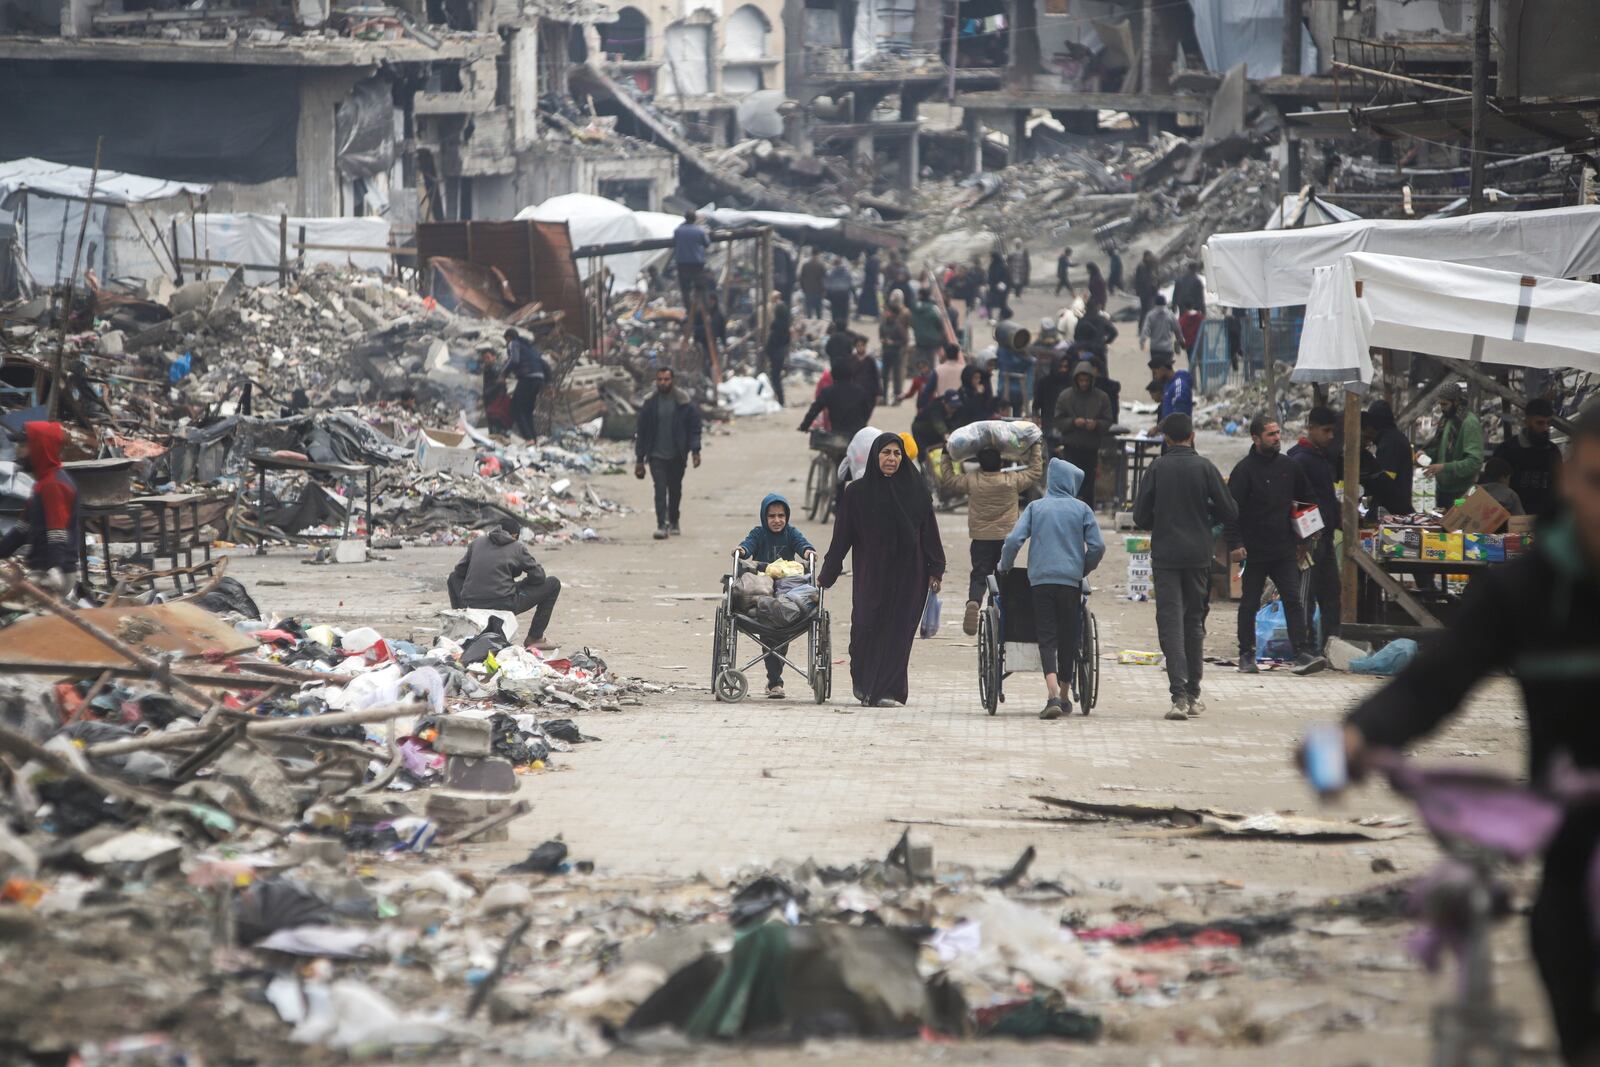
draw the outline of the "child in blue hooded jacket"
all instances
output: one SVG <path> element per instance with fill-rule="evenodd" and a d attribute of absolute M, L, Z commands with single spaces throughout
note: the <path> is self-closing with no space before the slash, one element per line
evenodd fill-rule
<path fill-rule="evenodd" d="M 1057 669 L 1070 674 L 1080 639 L 1082 581 L 1104 557 L 1105 545 L 1092 509 L 1076 497 L 1084 476 L 1081 468 L 1057 457 L 1048 462 L 1048 495 L 1027 505 L 1004 542 L 997 570 L 1003 573 L 1012 567 L 1025 541 L 1029 544 L 1028 578 L 1031 588 L 1041 663 L 1049 697 L 1040 717 L 1054 720 L 1070 710 L 1070 703 L 1063 697 Z"/>
<path fill-rule="evenodd" d="M 761 522 L 750 530 L 739 546 L 740 555 L 764 564 L 780 560 L 795 560 L 815 556 L 815 549 L 799 529 L 789 524 L 790 506 L 785 497 L 774 493 L 763 498 L 760 511 Z M 783 656 L 787 654 L 788 644 L 783 644 L 765 658 L 768 678 L 767 698 L 783 699 L 785 695 L 782 676 Z"/>
<path fill-rule="evenodd" d="M 766 496 L 761 502 L 760 521 L 744 538 L 739 547 L 742 556 L 764 563 L 769 563 L 779 560 L 794 560 L 815 554 L 815 549 L 799 529 L 789 524 L 790 504 L 782 495 L 773 493 Z"/>

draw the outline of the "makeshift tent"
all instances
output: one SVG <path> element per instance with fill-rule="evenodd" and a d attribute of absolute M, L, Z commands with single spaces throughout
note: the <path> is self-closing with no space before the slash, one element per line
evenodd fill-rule
<path fill-rule="evenodd" d="M 1303 195 L 1285 195 L 1264 226 L 1265 230 L 1298 229 L 1359 220 L 1360 216 L 1348 210 L 1318 198 L 1313 191 Z"/>
<path fill-rule="evenodd" d="M 1363 393 L 1372 381 L 1371 346 L 1419 352 L 1444 358 L 1542 368 L 1579 368 L 1600 372 L 1600 285 L 1398 256 L 1352 252 L 1333 265 L 1316 269 L 1293 380 L 1339 384 Z"/>
<path fill-rule="evenodd" d="M 193 229 L 180 224 L 176 232 L 180 257 L 255 265 L 245 271 L 245 283 L 255 285 L 276 282 L 282 244 L 281 217 L 273 215 L 242 213 L 209 213 L 197 215 Z M 288 257 L 291 263 L 312 266 L 327 264 L 388 273 L 392 263 L 391 254 L 382 250 L 391 244 L 391 228 L 388 219 L 376 217 L 288 217 L 287 222 Z M 231 273 L 231 267 L 186 268 L 185 276 L 225 278 Z M 355 248 L 375 250 L 360 252 L 294 248 L 304 233 L 304 244 L 350 249 Z"/>
<path fill-rule="evenodd" d="M 682 217 L 655 212 L 637 212 L 618 202 L 597 196 L 576 193 L 553 197 L 536 206 L 525 208 L 516 215 L 516 219 L 567 223 L 575 251 L 587 246 L 671 238 L 673 231 L 683 222 Z M 612 273 L 615 289 L 633 288 L 647 267 L 668 255 L 671 251 L 649 251 L 608 256 L 603 266 Z M 591 265 L 586 257 L 579 255 L 577 265 L 581 277 L 587 278 Z"/>
<path fill-rule="evenodd" d="M 1260 309 L 1305 304 L 1310 298 L 1314 268 L 1334 265 L 1346 253 L 1361 252 L 1410 256 L 1554 278 L 1567 278 L 1600 273 L 1600 206 L 1580 206 L 1516 213 L 1485 213 L 1443 220 L 1361 220 L 1308 228 L 1213 235 L 1203 250 L 1208 286 L 1221 305 Z"/>
<path fill-rule="evenodd" d="M 18 257 L 30 277 L 16 279 L 19 288 L 48 287 L 64 283 L 73 269 L 72 259 L 86 206 L 90 212 L 80 270 L 91 269 L 103 278 L 127 271 L 127 266 L 118 262 L 107 236 L 109 209 L 136 204 L 147 204 L 185 195 L 204 196 L 211 187 L 202 183 L 184 183 L 101 169 L 95 186 L 93 206 L 86 203 L 93 170 L 31 157 L 0 163 L 0 220 L 15 225 L 15 240 L 24 253 Z M 148 259 L 141 244 L 139 255 L 142 267 Z"/>

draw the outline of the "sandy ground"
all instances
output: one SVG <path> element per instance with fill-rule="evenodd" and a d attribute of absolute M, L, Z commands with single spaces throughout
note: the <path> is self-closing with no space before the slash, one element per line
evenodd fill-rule
<path fill-rule="evenodd" d="M 1093 597 L 1103 642 L 1102 699 L 1093 716 L 1041 722 L 1042 680 L 1014 675 L 999 715 L 989 718 L 978 703 L 975 642 L 959 630 L 966 552 L 964 513 L 939 517 L 951 568 L 943 632 L 914 649 L 911 700 L 905 709 L 863 709 L 850 702 L 846 649 L 851 618 L 848 579 L 828 594 L 837 660 L 834 700 L 818 707 L 796 677 L 787 700 L 716 704 L 707 690 L 714 594 L 765 492 L 801 496 L 809 456 L 796 409 L 709 432 L 702 468 L 688 472 L 681 538 L 651 541 L 650 486 L 625 475 L 594 479 L 597 490 L 635 510 L 601 528 L 603 542 L 546 549 L 541 560 L 565 584 L 552 636 L 599 651 L 617 671 L 674 687 L 642 708 L 584 717 L 583 728 L 605 739 L 558 759 L 556 769 L 523 782 L 535 812 L 514 826 L 512 843 L 478 848 L 482 863 L 501 863 L 556 833 L 608 875 L 727 877 L 778 859 L 847 862 L 881 856 L 909 823 L 932 836 L 938 860 L 1002 870 L 1029 844 L 1040 850 L 1034 870 L 1078 890 L 1091 914 L 1156 922 L 1265 912 L 1342 896 L 1425 870 L 1437 852 L 1420 828 L 1393 841 L 1342 843 L 1197 837 L 1120 822 L 1045 821 L 1062 813 L 1030 798 L 1040 796 L 1351 816 L 1404 814 L 1405 802 L 1371 785 L 1324 812 L 1289 766 L 1290 745 L 1307 725 L 1339 715 L 1374 682 L 1331 672 L 1307 679 L 1210 668 L 1203 719 L 1165 723 L 1166 679 L 1160 668 L 1113 663 L 1118 649 L 1155 649 L 1154 606 L 1120 598 L 1125 552 L 1107 517 L 1101 521 L 1111 546 Z M 1107 1012 L 1112 1035 L 1102 1047 L 1071 1049 L 1075 1062 L 1135 1065 L 1206 1063 L 1333 1065 L 1423 1063 L 1429 1003 L 1449 990 L 1401 957 L 1404 922 L 1319 933 L 1302 930 L 1240 953 L 1239 971 L 1225 982 L 1198 983 L 1146 1004 L 1137 997 Z M 270 610 L 344 624 L 371 623 L 396 634 L 428 635 L 456 550 L 407 548 L 361 566 L 303 566 L 304 553 L 279 548 L 263 558 L 239 554 L 230 568 Z M 1061 1059 L 1060 1047 L 834 1044 L 797 1050 L 704 1053 L 709 1062 L 850 1062 L 1029 1063 Z M 1425 750 L 1485 769 L 1519 769 L 1522 715 L 1509 682 L 1480 686 L 1467 713 Z M 1521 1011 L 1529 1045 L 1549 1040 L 1518 922 L 1497 936 L 1502 994 Z M 1112 357 L 1126 397 L 1141 395 L 1143 362 L 1126 330 Z M 1232 655 L 1233 604 L 1214 604 L 1209 652 Z M 1218 438 L 1204 447 L 1226 470 L 1245 446 Z M 880 410 L 879 426 L 907 429 L 910 407 Z M 1034 319 L 1052 302 L 1030 292 L 1018 312 Z M 812 540 L 825 545 L 830 531 L 796 518 Z M 1377 859 L 1393 862 L 1398 874 L 1373 874 Z"/>

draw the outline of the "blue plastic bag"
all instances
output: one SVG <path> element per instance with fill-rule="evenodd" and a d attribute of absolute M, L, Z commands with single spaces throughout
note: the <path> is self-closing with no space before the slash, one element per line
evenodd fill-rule
<path fill-rule="evenodd" d="M 174 359 L 169 366 L 169 382 L 175 385 L 190 374 L 192 363 L 192 353 L 186 351 L 180 356 Z"/>
<path fill-rule="evenodd" d="M 935 637 L 939 629 L 941 614 L 941 605 L 937 594 L 930 589 L 927 596 L 919 628 L 919 634 L 923 639 Z"/>
<path fill-rule="evenodd" d="M 1398 673 L 1416 657 L 1418 650 L 1418 645 L 1414 640 L 1402 638 L 1391 641 L 1383 647 L 1370 655 L 1351 660 L 1349 669 L 1352 673 L 1382 675 L 1393 675 Z"/>
<path fill-rule="evenodd" d="M 1256 655 L 1258 659 L 1292 659 L 1294 654 L 1288 633 L 1285 609 L 1282 600 L 1274 600 L 1262 607 L 1257 613 L 1255 621 L 1256 641 Z"/>

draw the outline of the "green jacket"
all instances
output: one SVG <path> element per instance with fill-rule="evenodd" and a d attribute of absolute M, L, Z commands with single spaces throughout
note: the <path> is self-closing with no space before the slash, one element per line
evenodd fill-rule
<path fill-rule="evenodd" d="M 931 300 L 915 303 L 911 310 L 911 325 L 916 345 L 920 347 L 941 347 L 945 341 L 943 319 L 937 306 Z"/>
<path fill-rule="evenodd" d="M 1434 462 L 1443 465 L 1436 479 L 1439 499 L 1448 504 L 1461 497 L 1476 483 L 1484 462 L 1484 442 L 1481 424 L 1475 413 L 1467 412 L 1459 419 L 1448 420 L 1442 424 L 1429 450 Z"/>

